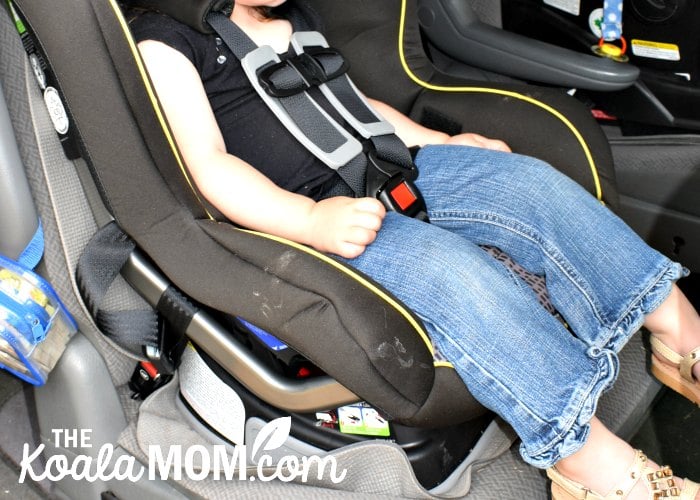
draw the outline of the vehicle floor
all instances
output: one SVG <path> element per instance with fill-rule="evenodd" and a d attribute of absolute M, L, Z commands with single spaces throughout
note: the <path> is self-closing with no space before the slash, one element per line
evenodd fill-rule
<path fill-rule="evenodd" d="M 17 466 L 0 446 L 0 500 L 38 500 L 45 496 L 39 492 L 42 490 L 28 482 L 23 483 L 19 483 L 19 471 Z M 0 408 L 2 408 L 9 399 L 24 389 L 27 385 L 4 370 L 0 370 Z M 12 426 L 14 421 L 10 420 L 1 422 L 5 426 Z"/>
<path fill-rule="evenodd" d="M 700 481 L 700 408 L 670 390 L 663 390 L 631 441 L 632 445 L 645 451 L 651 458 L 660 463 L 671 465 L 677 475 Z M 32 500 L 46 497 L 42 492 L 46 490 L 27 481 L 21 485 L 18 481 L 19 467 L 0 448 L 0 500 L 8 499 L 23 499 Z M 14 396 L 21 391 L 28 386 L 4 370 L 0 370 L 0 410 Z M 694 275 L 680 282 L 683 289 L 697 307 L 700 306 L 700 276 Z M 5 426 L 13 426 L 13 420 L 1 422 Z M 13 430 L 4 428 L 5 433 Z"/>
<path fill-rule="evenodd" d="M 645 451 L 651 458 L 660 463 L 671 465 L 676 475 L 700 481 L 700 407 L 690 402 L 670 389 L 666 389 L 660 395 L 647 418 L 640 427 L 637 433 L 631 441 L 632 445 Z M 694 274 L 688 278 L 679 281 L 679 285 L 696 307 L 700 310 L 700 275 Z"/>

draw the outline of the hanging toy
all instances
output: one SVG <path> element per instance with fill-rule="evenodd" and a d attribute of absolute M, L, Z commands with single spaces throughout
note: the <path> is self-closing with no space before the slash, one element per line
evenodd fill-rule
<path fill-rule="evenodd" d="M 622 19 L 623 5 L 622 0 L 605 0 L 604 4 L 602 21 L 601 26 L 601 37 L 598 44 L 591 47 L 592 52 L 599 56 L 609 58 L 619 62 L 627 62 L 629 58 L 625 53 L 627 49 L 627 45 L 626 41 L 622 35 Z M 620 46 L 614 44 L 618 39 L 620 42 Z"/>

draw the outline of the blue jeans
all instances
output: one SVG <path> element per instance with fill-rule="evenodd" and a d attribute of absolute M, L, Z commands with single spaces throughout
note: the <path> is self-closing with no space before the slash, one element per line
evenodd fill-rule
<path fill-rule="evenodd" d="M 347 262 L 384 285 L 420 317 L 437 348 L 453 365 L 476 399 L 509 422 L 522 440 L 521 453 L 526 461 L 544 469 L 578 450 L 585 442 L 600 394 L 612 385 L 619 370 L 617 353 L 642 324 L 645 317 L 668 297 L 672 283 L 688 271 L 650 248 L 616 216 L 574 182 L 540 160 L 519 155 L 459 146 L 431 146 L 423 148 L 415 159 L 421 173 L 417 182 L 426 200 L 432 225 L 389 212 L 377 237 L 361 256 Z M 533 291 L 525 282 L 478 246 L 491 245 L 500 248 L 531 273 L 545 276 L 552 302 L 575 335 L 540 305 Z"/>

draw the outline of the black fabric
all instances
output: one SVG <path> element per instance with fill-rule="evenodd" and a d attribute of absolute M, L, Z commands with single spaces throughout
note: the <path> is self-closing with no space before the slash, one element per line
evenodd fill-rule
<path fill-rule="evenodd" d="M 463 132 L 473 132 L 502 139 L 517 153 L 529 155 L 546 161 L 576 181 L 592 194 L 597 194 L 592 169 L 579 142 L 570 129 L 555 115 L 525 101 L 483 92 L 445 93 L 427 92 L 418 97 L 410 116 L 420 122 L 433 119 L 438 114 L 455 123 L 459 123 Z M 613 165 L 607 142 L 596 122 L 590 116 L 587 109 L 565 93 L 531 86 L 520 87 L 509 85 L 508 90 L 521 92 L 547 104 L 558 110 L 566 110 L 564 114 L 584 137 L 596 164 L 596 170 L 602 189 L 603 199 L 609 207 L 615 209 L 619 203 Z"/>
<path fill-rule="evenodd" d="M 142 8 L 160 11 L 167 11 L 170 16 L 194 28 L 203 33 L 209 33 L 213 32 L 205 20 L 209 12 L 229 7 L 231 4 L 231 0 L 122 0 L 124 6 Z"/>
<path fill-rule="evenodd" d="M 381 159 L 386 161 L 403 167 L 410 170 L 415 168 L 413 164 L 413 160 L 410 151 L 396 135 L 392 134 L 386 134 L 388 135 L 372 136 L 371 141 L 377 152 L 377 156 Z"/>
<path fill-rule="evenodd" d="M 76 278 L 82 297 L 101 331 L 110 339 L 135 355 L 141 355 L 143 346 L 158 346 L 158 320 L 156 312 L 151 309 L 123 311 L 107 311 L 103 309 L 103 300 L 115 278 L 135 248 L 134 242 L 123 233 L 116 223 L 110 222 L 99 230 L 91 239 L 80 256 L 76 270 Z"/>
<path fill-rule="evenodd" d="M 238 316 L 269 331 L 324 370 L 345 386 L 361 392 L 361 397 L 368 398 L 390 418 L 402 420 L 418 411 L 430 393 L 434 382 L 433 358 L 423 341 L 415 332 L 399 327 L 405 321 L 398 311 L 379 301 L 360 283 L 334 279 L 335 269 L 305 254 L 287 253 L 280 255 L 272 248 L 254 239 L 242 238 L 219 224 L 202 221 L 199 226 L 224 247 L 236 247 L 241 254 L 255 255 L 257 260 L 265 262 L 267 280 L 252 286 L 259 291 L 259 297 L 252 297 L 254 306 L 247 309 Z M 399 345 L 411 352 L 412 362 L 409 370 L 393 346 Z M 351 301 L 353 311 L 343 311 L 343 301 Z M 393 408 L 388 402 L 402 400 L 403 408 Z M 381 325 L 367 319 L 380 315 L 384 318 Z M 264 319 L 252 317 L 259 311 L 264 312 Z M 295 310 L 304 312 L 290 315 Z"/>
<path fill-rule="evenodd" d="M 200 75 L 225 142 L 228 152 L 251 164 L 282 188 L 318 199 L 320 193 L 335 177 L 335 173 L 317 159 L 293 137 L 260 99 L 245 75 L 238 60 L 228 47 L 213 34 L 203 34 L 162 14 L 149 12 L 139 16 L 130 23 L 130 27 L 137 41 L 149 39 L 160 41 L 179 51 L 192 62 Z"/>
<path fill-rule="evenodd" d="M 367 157 L 361 153 L 356 156 L 346 164 L 340 167 L 337 171 L 339 175 L 343 180 L 343 184 L 347 185 L 353 193 L 352 196 L 361 197 L 366 195 L 366 185 Z"/>
<path fill-rule="evenodd" d="M 399 35 L 400 0 L 307 0 L 308 4 L 317 12 L 324 22 L 324 32 L 331 46 L 339 49 L 350 65 L 349 74 L 355 84 L 368 95 L 392 105 L 403 112 L 408 113 L 421 90 L 404 72 L 397 54 L 397 42 Z M 411 0 L 407 2 L 407 18 L 412 21 L 406 25 L 406 40 L 404 46 L 410 65 L 419 76 L 427 80 L 432 79 L 435 71 L 424 52 L 418 27 L 416 2 Z"/>
<path fill-rule="evenodd" d="M 214 29 L 215 33 L 219 35 L 219 39 L 223 41 L 235 55 L 237 59 L 241 60 L 250 52 L 257 48 L 256 44 L 240 29 L 230 22 L 230 18 L 221 12 L 211 12 L 207 17 L 207 23 Z M 140 37 L 135 35 L 137 39 Z"/>
<path fill-rule="evenodd" d="M 184 335 L 193 318 L 199 309 L 194 305 L 174 287 L 169 286 L 162 294 L 155 308 L 166 318 L 176 334 L 180 335 Z"/>

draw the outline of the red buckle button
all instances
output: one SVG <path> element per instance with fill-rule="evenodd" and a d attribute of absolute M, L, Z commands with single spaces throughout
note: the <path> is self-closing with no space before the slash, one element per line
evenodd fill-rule
<path fill-rule="evenodd" d="M 417 198 L 409 188 L 404 181 L 391 190 L 390 194 L 393 200 L 397 203 L 401 210 L 405 210 L 413 204 L 417 199 Z"/>

